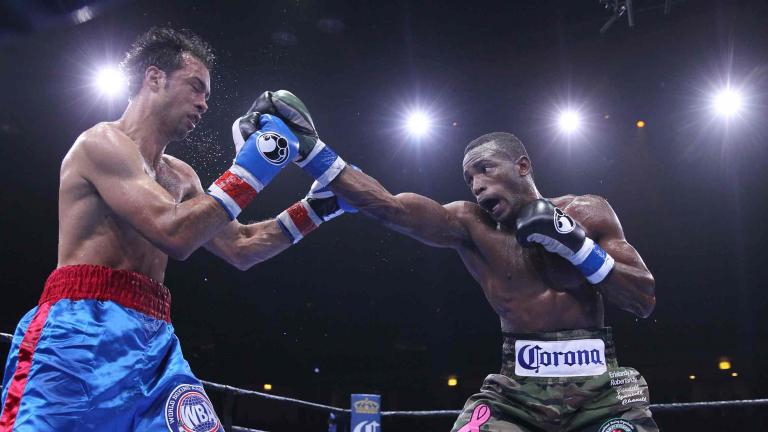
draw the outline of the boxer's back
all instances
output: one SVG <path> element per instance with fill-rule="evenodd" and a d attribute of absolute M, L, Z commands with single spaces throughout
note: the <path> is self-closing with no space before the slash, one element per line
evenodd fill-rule
<path fill-rule="evenodd" d="M 100 123 L 87 131 L 77 140 L 64 159 L 60 174 L 58 267 L 76 264 L 96 264 L 118 269 L 124 269 L 143 273 L 162 283 L 168 256 L 151 243 L 127 222 L 119 218 L 107 205 L 93 185 L 87 179 L 95 171 L 90 168 L 89 149 L 86 140 L 108 140 L 111 144 L 138 153 L 138 148 L 130 138 L 119 130 L 114 123 Z M 189 180 L 180 175 L 174 164 L 181 162 L 164 155 L 156 170 L 146 165 L 144 170 L 167 190 L 179 203 L 189 188 Z"/>

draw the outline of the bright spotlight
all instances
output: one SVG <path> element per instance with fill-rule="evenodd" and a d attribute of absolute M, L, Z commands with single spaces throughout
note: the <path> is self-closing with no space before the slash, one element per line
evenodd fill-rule
<path fill-rule="evenodd" d="M 410 114 L 406 120 L 405 126 L 410 134 L 416 137 L 421 137 L 428 133 L 432 125 L 430 118 L 428 117 L 426 113 L 417 111 Z"/>
<path fill-rule="evenodd" d="M 558 125 L 561 131 L 567 133 L 572 133 L 576 131 L 580 128 L 582 122 L 581 117 L 578 112 L 571 110 L 565 110 L 560 113 L 558 120 Z"/>
<path fill-rule="evenodd" d="M 104 67 L 96 74 L 95 81 L 95 86 L 100 93 L 108 97 L 115 97 L 124 93 L 127 89 L 127 80 L 123 73 L 118 69 L 114 67 Z"/>
<path fill-rule="evenodd" d="M 739 113 L 743 107 L 743 97 L 739 91 L 730 88 L 726 88 L 714 95 L 712 104 L 715 111 L 720 115 L 726 117 L 731 117 Z"/>

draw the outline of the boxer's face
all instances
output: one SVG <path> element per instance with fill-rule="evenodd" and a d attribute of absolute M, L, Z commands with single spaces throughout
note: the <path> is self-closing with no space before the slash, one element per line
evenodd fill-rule
<path fill-rule="evenodd" d="M 194 128 L 208 108 L 206 101 L 210 94 L 210 75 L 208 69 L 196 58 L 187 54 L 183 54 L 183 67 L 164 77 L 164 85 L 158 90 L 159 96 L 158 115 L 162 117 L 162 122 L 170 132 L 172 140 L 181 140 Z"/>
<path fill-rule="evenodd" d="M 463 162 L 464 179 L 482 209 L 489 213 L 494 220 L 504 223 L 514 223 L 519 211 L 530 199 L 530 184 L 528 180 L 528 174 L 530 170 L 530 162 L 527 157 L 522 157 L 516 161 L 510 160 L 509 156 L 498 150 L 494 143 L 490 142 L 470 150 L 466 155 Z"/>

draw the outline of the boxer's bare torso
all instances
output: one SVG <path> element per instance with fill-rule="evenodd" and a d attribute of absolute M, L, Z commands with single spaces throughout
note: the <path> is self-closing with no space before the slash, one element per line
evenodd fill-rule
<path fill-rule="evenodd" d="M 200 193 L 199 180 L 191 167 L 179 159 L 163 154 L 153 167 L 144 160 L 136 143 L 122 131 L 119 122 L 98 124 L 84 133 L 73 146 L 62 163 L 60 178 L 59 203 L 59 231 L 58 266 L 86 263 L 139 272 L 159 281 L 163 280 L 168 256 L 125 220 L 117 215 L 107 204 L 93 184 L 93 176 L 101 175 L 99 171 L 91 169 L 93 163 L 88 142 L 100 141 L 121 150 L 115 153 L 115 157 L 134 158 L 133 163 L 141 164 L 145 173 L 168 193 L 177 204 Z M 130 186 L 110 183 L 107 187 L 119 189 L 110 192 L 117 196 L 121 195 L 120 188 Z M 132 195 L 125 193 L 125 199 L 137 199 Z"/>
<path fill-rule="evenodd" d="M 480 285 L 487 299 L 500 318 L 503 332 L 534 332 L 603 326 L 603 304 L 599 292 L 588 284 L 582 275 L 567 261 L 538 247 L 524 249 L 517 241 L 513 233 L 503 230 L 475 203 L 463 202 L 453 206 L 456 215 L 464 221 L 470 233 L 471 241 L 458 247 L 458 252 L 470 273 Z M 596 211 L 591 204 L 600 198 L 565 196 L 550 200 L 584 226 L 583 214 Z M 587 234 L 597 241 L 595 229 L 587 230 Z"/>

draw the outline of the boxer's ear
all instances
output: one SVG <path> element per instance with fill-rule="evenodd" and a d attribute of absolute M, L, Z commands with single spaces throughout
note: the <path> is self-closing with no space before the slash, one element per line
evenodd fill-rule
<path fill-rule="evenodd" d="M 152 92 L 156 92 L 163 87 L 165 82 L 166 76 L 165 72 L 153 65 L 150 65 L 145 71 L 144 84 L 148 86 Z"/>
<path fill-rule="evenodd" d="M 531 163 L 530 159 L 526 156 L 522 154 L 515 162 L 515 166 L 516 164 L 518 170 L 518 174 L 522 177 L 522 176 L 526 176 L 530 173 L 531 169 Z"/>

